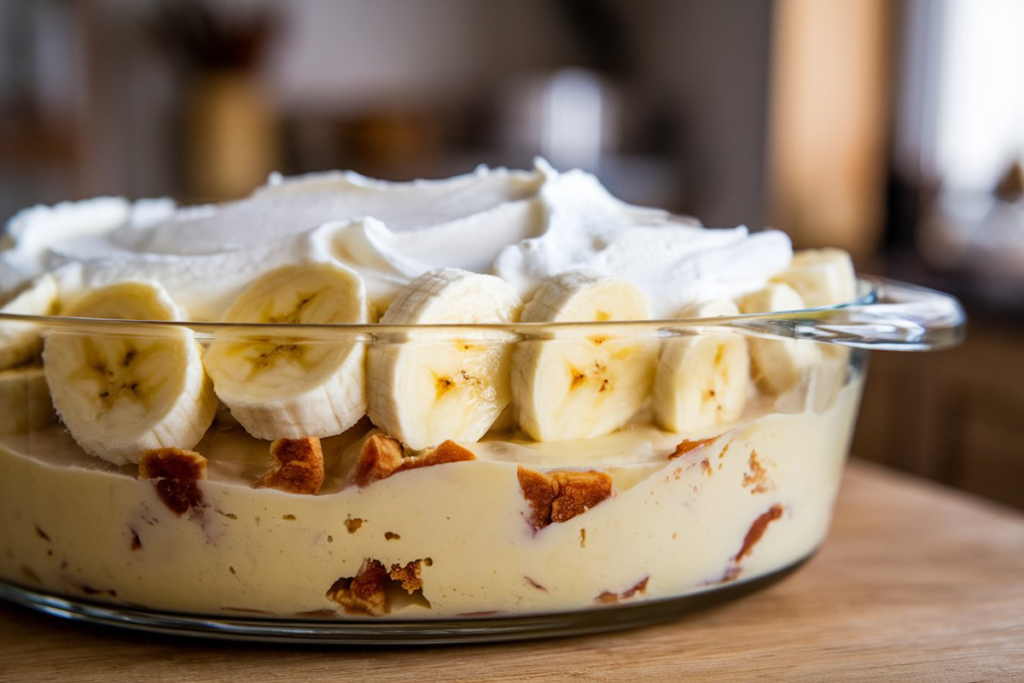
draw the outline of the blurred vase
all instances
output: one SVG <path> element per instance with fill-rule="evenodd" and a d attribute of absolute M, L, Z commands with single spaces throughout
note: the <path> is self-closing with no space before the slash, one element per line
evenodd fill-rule
<path fill-rule="evenodd" d="M 265 181 L 269 173 L 278 167 L 281 149 L 279 127 L 268 97 L 259 80 L 248 72 L 227 70 L 201 74 L 188 91 L 184 115 L 184 180 L 188 192 L 194 199 L 221 200 L 243 196 Z"/>

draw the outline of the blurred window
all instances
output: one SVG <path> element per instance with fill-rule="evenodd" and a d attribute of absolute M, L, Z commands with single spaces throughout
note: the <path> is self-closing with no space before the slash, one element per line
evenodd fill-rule
<path fill-rule="evenodd" d="M 941 52 L 938 59 L 937 98 L 934 145 L 934 170 L 946 188 L 953 190 L 991 190 L 1007 167 L 1024 153 L 1024 3 L 1019 0 L 944 0 L 939 39 Z"/>

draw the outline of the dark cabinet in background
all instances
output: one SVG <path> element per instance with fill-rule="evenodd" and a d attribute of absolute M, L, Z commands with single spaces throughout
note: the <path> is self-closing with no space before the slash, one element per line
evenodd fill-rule
<path fill-rule="evenodd" d="M 1018 320 L 1003 323 L 992 317 L 969 316 L 969 328 L 966 342 L 958 348 L 943 352 L 918 354 L 877 352 L 872 355 L 863 404 L 852 450 L 855 455 L 921 475 L 1024 510 L 1024 343 L 1024 325 Z"/>

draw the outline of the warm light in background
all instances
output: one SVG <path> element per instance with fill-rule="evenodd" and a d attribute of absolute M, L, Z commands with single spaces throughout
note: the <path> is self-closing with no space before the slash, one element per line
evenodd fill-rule
<path fill-rule="evenodd" d="M 890 69 L 889 33 L 892 11 L 888 0 L 859 0 L 855 2 L 822 2 L 818 0 L 782 0 L 776 4 L 768 167 L 773 223 L 784 227 L 802 246 L 835 245 L 861 256 L 873 252 L 881 227 L 887 148 Z"/>
<path fill-rule="evenodd" d="M 1024 3 L 1017 0 L 944 0 L 944 17 L 941 40 L 939 88 L 934 160 L 934 169 L 947 189 L 989 191 L 994 187 L 1000 176 L 1013 161 L 1024 156 L 1024 7 Z"/>
<path fill-rule="evenodd" d="M 591 72 L 570 69 L 559 72 L 547 83 L 544 94 L 541 140 L 542 153 L 556 166 L 566 168 L 577 167 L 594 170 L 598 169 L 602 148 L 603 91 L 600 79 Z"/>

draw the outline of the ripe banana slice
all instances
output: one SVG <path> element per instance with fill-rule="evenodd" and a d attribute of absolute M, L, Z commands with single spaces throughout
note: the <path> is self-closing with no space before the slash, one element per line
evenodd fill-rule
<path fill-rule="evenodd" d="M 857 288 L 856 274 L 850 255 L 843 250 L 831 248 L 816 250 L 807 250 L 796 253 L 790 267 L 773 279 L 791 286 L 799 293 L 808 307 L 828 306 L 848 302 L 856 298 Z M 839 345 L 827 344 L 819 347 L 822 362 L 815 368 L 809 390 L 809 399 L 814 409 L 819 411 L 823 410 L 833 403 L 847 380 L 850 350 Z"/>
<path fill-rule="evenodd" d="M 806 307 L 817 307 L 834 305 L 851 301 L 856 298 L 857 281 L 855 271 L 850 255 L 843 250 L 831 248 L 816 250 L 804 250 L 795 254 L 789 268 L 773 278 L 774 282 L 789 284 L 801 297 Z"/>
<path fill-rule="evenodd" d="M 43 369 L 40 365 L 30 367 L 21 367 L 0 372 L 0 434 L 23 433 L 41 428 L 56 419 Z"/>
<path fill-rule="evenodd" d="M 609 433 L 619 428 L 637 412 L 650 394 L 658 346 L 656 340 L 631 337 L 628 333 L 598 334 L 585 338 L 521 342 L 513 353 L 512 392 L 520 427 L 537 441 L 556 441 L 589 438 Z M 594 322 L 650 319 L 650 310 L 646 297 L 637 286 L 627 281 L 598 275 L 585 271 L 570 271 L 547 281 L 523 311 L 523 322 Z"/>
<path fill-rule="evenodd" d="M 136 463 L 144 451 L 168 447 L 190 449 L 199 441 L 211 423 L 217 406 L 212 386 L 203 369 L 200 346 L 188 328 L 167 327 L 160 335 L 144 336 L 121 331 L 96 329 L 88 332 L 54 330 L 45 337 L 43 357 L 46 378 L 56 410 L 78 444 L 90 454 L 117 464 Z M 78 317 L 160 321 L 181 319 L 181 312 L 159 284 L 143 282 L 123 282 L 90 292 L 64 315 Z"/>
<path fill-rule="evenodd" d="M 42 345 L 41 339 L 37 331 L 23 323 L 4 321 L 0 323 L 0 370 L 12 367 L 26 362 L 39 355 Z M 57 283 L 53 277 L 47 274 L 38 278 L 0 307 L 0 313 L 36 316 L 53 314 L 56 309 L 58 293 Z"/>
<path fill-rule="evenodd" d="M 305 341 L 286 336 L 243 336 L 233 333 L 218 335 L 205 353 L 204 364 L 214 383 L 216 394 L 247 432 L 258 439 L 275 440 L 281 438 L 326 437 L 342 433 L 356 423 L 366 412 L 365 373 L 364 368 L 365 344 L 360 341 L 340 339 L 338 343 Z M 297 324 L 364 324 L 371 321 L 363 279 L 348 267 L 329 263 L 287 266 L 266 274 L 250 285 L 228 309 L 222 321 L 232 323 Z"/>
<path fill-rule="evenodd" d="M 446 440 L 473 442 L 480 440 L 510 402 L 510 346 L 508 336 L 496 330 L 492 338 L 476 333 L 470 340 L 417 339 L 415 333 L 375 344 L 368 351 L 368 414 L 373 423 L 410 448 L 417 450 L 437 445 Z M 401 291 L 381 319 L 382 324 L 409 325 L 499 323 L 516 322 L 522 309 L 522 302 L 512 286 L 499 278 L 453 268 L 441 268 L 421 275 Z"/>
<path fill-rule="evenodd" d="M 820 350 L 815 342 L 806 340 L 752 338 L 749 343 L 751 356 L 755 367 L 754 376 L 769 392 L 782 393 L 796 386 L 802 378 L 804 371 L 820 362 Z M 807 307 L 800 295 L 790 285 L 779 283 L 770 283 L 765 288 L 747 295 L 740 300 L 739 307 L 743 313 L 756 313 L 800 310 Z"/>
<path fill-rule="evenodd" d="M 675 432 L 693 432 L 736 421 L 742 415 L 749 389 L 750 361 L 746 338 L 738 334 L 724 331 L 704 333 L 695 336 L 669 339 L 662 344 L 655 375 L 652 405 L 655 422 L 663 430 Z M 739 309 L 730 301 L 712 301 L 683 312 L 683 317 L 705 318 L 709 317 L 739 315 Z"/>

